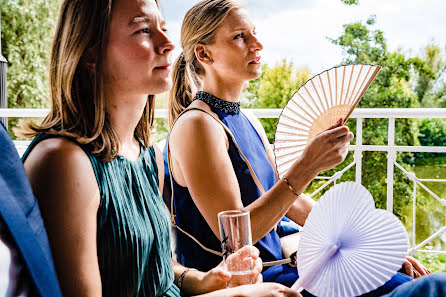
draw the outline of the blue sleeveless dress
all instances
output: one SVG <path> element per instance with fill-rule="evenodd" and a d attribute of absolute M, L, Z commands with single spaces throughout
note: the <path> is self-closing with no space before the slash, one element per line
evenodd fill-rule
<path fill-rule="evenodd" d="M 208 93 L 198 91 L 196 99 L 202 100 L 208 104 L 212 110 L 229 129 L 233 134 L 237 143 L 254 170 L 265 191 L 269 190 L 275 183 L 275 172 L 267 157 L 264 145 L 257 131 L 242 111 L 235 113 L 224 107 L 229 103 Z M 207 247 L 217 251 L 221 250 L 220 243 L 195 205 L 188 189 L 179 185 L 173 178 L 174 202 L 173 206 L 177 225 L 192 235 Z M 207 271 L 220 263 L 222 258 L 204 250 L 190 238 L 181 232 L 177 230 L 177 247 L 178 261 L 185 266 Z M 239 184 L 242 201 L 244 206 L 248 205 L 261 196 L 260 191 L 255 184 L 245 162 L 241 157 L 231 138 L 228 135 L 229 145 L 228 152 Z M 298 225 L 285 217 L 277 224 L 277 231 L 273 230 L 270 232 L 255 245 L 260 251 L 260 256 L 264 262 L 282 259 L 281 245 L 279 238 L 298 231 Z M 275 282 L 290 286 L 298 279 L 298 270 L 287 265 L 278 265 L 263 269 L 262 273 L 264 281 Z M 381 296 L 388 293 L 401 284 L 413 280 L 406 275 L 398 272 L 395 276 L 378 289 L 364 295 L 368 297 Z M 170 180 L 167 162 L 167 151 L 165 146 L 163 154 L 165 161 L 165 188 L 170 184 Z M 302 296 L 313 296 L 307 292 L 303 291 Z"/>
<path fill-rule="evenodd" d="M 131 297 L 147 297 L 151 296 L 180 297 L 179 289 L 173 284 L 174 275 L 171 260 L 170 237 L 170 220 L 158 189 L 158 171 L 153 147 L 145 147 L 140 141 L 141 147 L 140 156 L 135 162 L 120 156 L 109 162 L 101 162 L 85 148 L 81 146 L 90 159 L 97 181 L 100 193 L 100 203 L 97 214 L 97 253 L 102 285 L 102 296 Z M 55 136 L 44 134 L 36 136 L 23 156 L 23 162 L 35 146 L 42 140 Z"/>
<path fill-rule="evenodd" d="M 251 165 L 266 192 L 275 184 L 275 171 L 267 157 L 265 148 L 259 134 L 245 115 L 241 112 L 235 114 L 226 112 L 211 106 L 212 109 L 233 134 L 240 148 Z M 180 186 L 173 178 L 174 200 L 174 211 L 178 226 L 191 234 L 207 247 L 217 251 L 221 251 L 221 245 L 219 240 L 212 231 L 196 206 L 187 188 Z M 177 247 L 178 261 L 183 265 L 206 271 L 216 266 L 222 261 L 220 257 L 205 251 L 192 240 L 181 232 L 177 232 Z M 249 205 L 262 195 L 256 186 L 247 166 L 230 137 L 228 137 L 229 143 L 228 153 L 232 163 L 239 184 L 242 201 L 244 206 Z M 298 231 L 298 225 L 285 218 L 278 225 L 277 231 L 272 230 L 255 245 L 260 251 L 260 255 L 264 262 L 282 259 L 282 254 L 279 236 L 283 236 Z M 275 281 L 283 283 L 293 283 L 298 277 L 295 267 L 291 269 L 286 264 L 272 267 L 263 271 L 263 277 L 265 281 Z M 169 181 L 168 170 L 165 182 Z M 286 274 L 288 280 L 282 279 Z M 167 157 L 165 149 L 165 161 Z"/>

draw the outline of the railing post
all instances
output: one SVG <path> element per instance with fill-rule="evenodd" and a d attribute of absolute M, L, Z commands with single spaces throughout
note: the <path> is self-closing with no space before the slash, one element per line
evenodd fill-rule
<path fill-rule="evenodd" d="M 387 211 L 393 213 L 393 193 L 394 173 L 394 162 L 396 161 L 395 140 L 394 142 L 395 136 L 395 118 L 390 116 L 388 126 L 388 147 L 389 147 L 387 167 L 387 204 L 386 202 Z"/>
<path fill-rule="evenodd" d="M 417 187 L 416 180 L 414 180 L 413 183 L 414 183 L 413 188 L 413 195 L 412 200 L 413 198 L 413 208 L 412 213 L 413 217 L 412 236 L 412 242 L 413 242 L 412 246 L 413 248 L 416 247 L 416 195 Z"/>
<path fill-rule="evenodd" d="M 356 145 L 358 149 L 354 153 L 354 158 L 356 167 L 355 168 L 355 172 L 356 176 L 355 178 L 357 183 L 361 183 L 362 171 L 362 149 L 361 151 L 362 143 L 362 127 L 363 119 L 361 118 L 357 118 L 356 127 Z"/>

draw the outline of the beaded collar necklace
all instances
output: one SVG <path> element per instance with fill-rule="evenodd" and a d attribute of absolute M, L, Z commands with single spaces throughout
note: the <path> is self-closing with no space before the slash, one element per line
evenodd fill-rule
<path fill-rule="evenodd" d="M 210 106 L 224 112 L 228 114 L 238 114 L 240 111 L 240 102 L 231 102 L 223 100 L 209 93 L 202 91 L 198 91 L 195 97 L 195 100 L 200 100 L 206 103 Z"/>

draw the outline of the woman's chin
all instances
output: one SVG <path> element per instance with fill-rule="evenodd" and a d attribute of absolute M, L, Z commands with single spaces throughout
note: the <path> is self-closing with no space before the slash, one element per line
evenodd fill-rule
<path fill-rule="evenodd" d="M 248 80 L 253 80 L 257 79 L 261 76 L 262 72 L 261 67 L 259 67 L 259 69 L 255 71 L 251 71 L 249 76 Z"/>
<path fill-rule="evenodd" d="M 156 85 L 152 87 L 149 93 L 149 94 L 153 94 L 155 95 L 159 94 L 164 93 L 170 90 L 172 86 L 172 81 L 170 77 L 163 80 L 159 81 Z"/>

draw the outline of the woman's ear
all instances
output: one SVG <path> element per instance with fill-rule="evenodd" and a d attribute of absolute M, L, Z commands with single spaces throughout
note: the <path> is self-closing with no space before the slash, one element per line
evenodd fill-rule
<path fill-rule="evenodd" d="M 209 49 L 207 49 L 205 45 L 201 44 L 197 44 L 194 49 L 195 53 L 196 56 L 199 61 L 205 64 L 211 64 L 214 62 L 211 56 Z"/>

